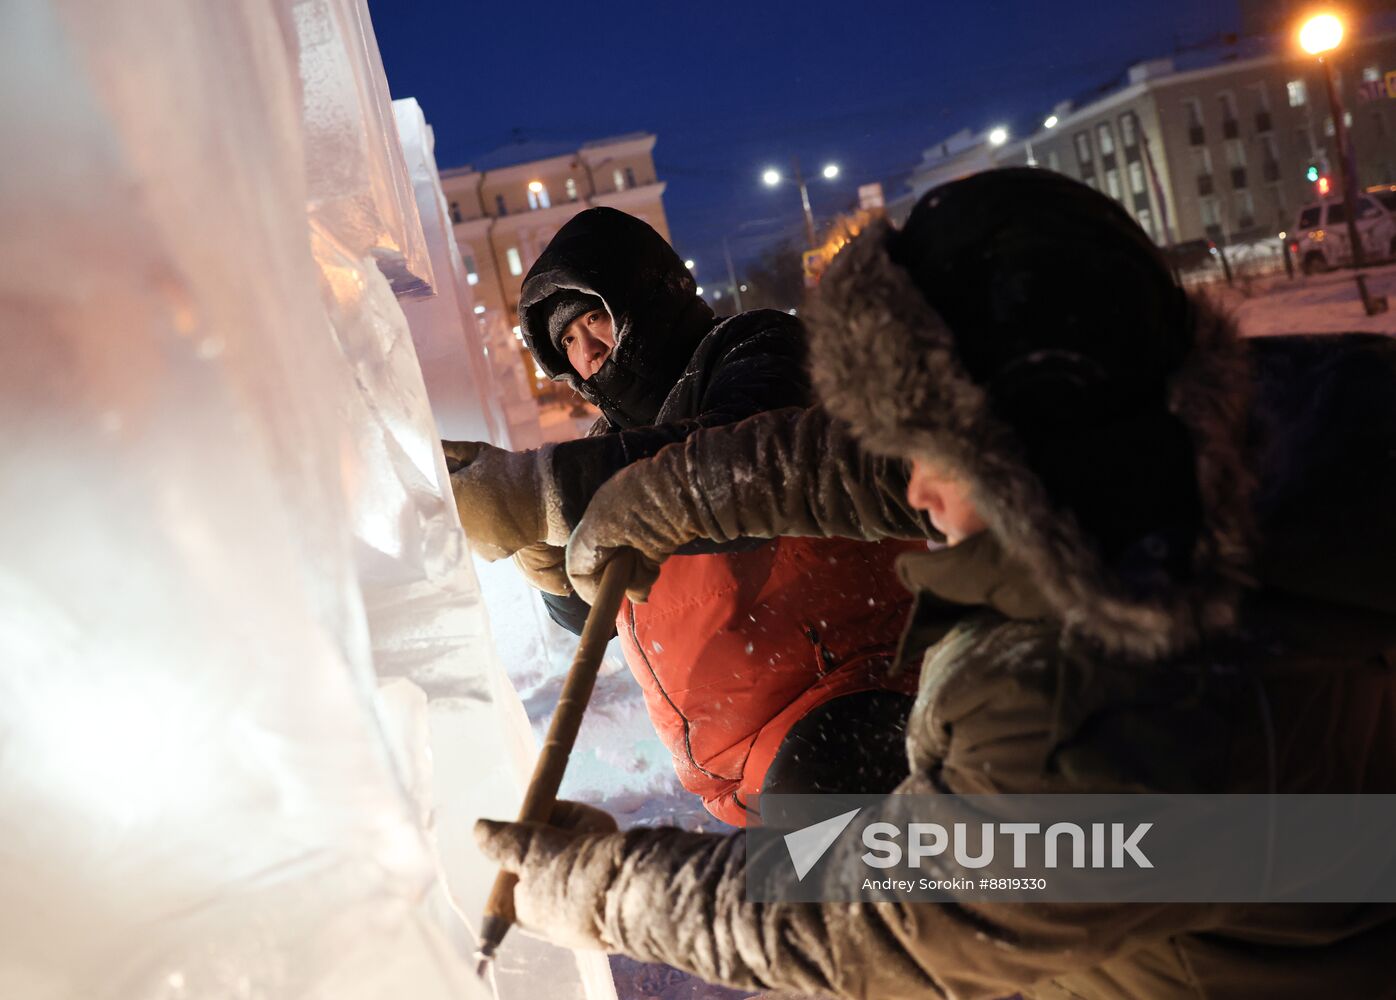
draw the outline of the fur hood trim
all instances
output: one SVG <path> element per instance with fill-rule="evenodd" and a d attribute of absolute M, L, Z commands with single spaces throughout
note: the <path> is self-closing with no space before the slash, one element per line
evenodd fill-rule
<path fill-rule="evenodd" d="M 1173 655 L 1234 624 L 1250 554 L 1252 476 L 1244 453 L 1250 374 L 1233 322 L 1201 299 L 1192 299 L 1193 347 L 1167 384 L 1167 408 L 1190 432 L 1204 522 L 1193 547 L 1190 574 L 1138 598 L 1104 560 L 1073 512 L 1054 505 L 1037 475 L 1027 466 L 1014 431 L 992 411 L 987 392 L 962 369 L 952 333 L 888 251 L 892 228 L 880 221 L 853 240 L 829 268 L 807 312 L 813 385 L 825 409 L 848 423 L 870 450 L 905 458 L 918 454 L 948 464 L 969 479 L 978 509 L 1006 552 L 1028 571 L 1068 630 L 1091 638 L 1113 653 L 1146 660 Z"/>

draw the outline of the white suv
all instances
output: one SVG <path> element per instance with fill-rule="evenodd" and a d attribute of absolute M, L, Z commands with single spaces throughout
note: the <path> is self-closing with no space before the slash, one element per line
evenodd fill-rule
<path fill-rule="evenodd" d="M 1351 251 L 1344 203 L 1341 199 L 1331 197 L 1302 207 L 1290 238 L 1290 249 L 1306 274 L 1322 272 L 1351 261 Z M 1396 205 L 1396 188 L 1369 188 L 1357 201 L 1357 227 L 1366 260 L 1378 260 L 1396 255 L 1396 217 L 1389 205 Z"/>

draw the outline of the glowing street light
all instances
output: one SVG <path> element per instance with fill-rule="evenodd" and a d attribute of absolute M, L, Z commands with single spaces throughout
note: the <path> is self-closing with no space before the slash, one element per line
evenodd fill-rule
<path fill-rule="evenodd" d="M 1048 116 L 1043 123 L 1043 127 L 1047 129 L 1052 129 L 1059 123 L 1059 119 L 1057 115 L 1053 114 Z"/>
<path fill-rule="evenodd" d="M 1361 270 L 1365 257 L 1356 220 L 1356 197 L 1357 185 L 1354 150 L 1337 87 L 1332 62 L 1323 57 L 1337 48 L 1342 41 L 1344 32 L 1342 22 L 1331 13 L 1322 13 L 1308 19 L 1300 28 L 1298 39 L 1301 49 L 1317 58 L 1324 70 L 1326 86 L 1334 128 L 1334 139 L 1341 170 L 1342 196 L 1355 276 L 1366 314 L 1370 316 L 1386 309 L 1386 298 L 1370 296 Z M 1319 180 L 1321 193 L 1325 178 Z"/>
<path fill-rule="evenodd" d="M 1343 37 L 1343 25 L 1337 17 L 1330 13 L 1324 13 L 1311 18 L 1302 25 L 1299 35 L 1300 46 L 1307 54 L 1318 56 L 1337 48 Z"/>
<path fill-rule="evenodd" d="M 816 239 L 814 221 L 806 184 L 800 168 L 798 158 L 792 158 L 793 178 L 799 188 L 805 220 L 808 245 L 812 250 L 816 244 Z M 761 176 L 764 184 L 771 187 L 777 186 L 783 179 L 781 173 L 774 166 L 764 170 Z M 828 163 L 821 169 L 821 175 L 829 181 L 839 177 L 840 169 L 836 163 Z"/>
<path fill-rule="evenodd" d="M 690 271 L 694 270 L 696 266 L 696 262 L 692 259 L 686 259 L 684 262 L 684 266 Z"/>
<path fill-rule="evenodd" d="M 996 126 L 989 131 L 988 136 L 988 140 L 991 146 L 1001 146 L 1007 142 L 1009 135 L 1007 128 L 1003 126 Z"/>

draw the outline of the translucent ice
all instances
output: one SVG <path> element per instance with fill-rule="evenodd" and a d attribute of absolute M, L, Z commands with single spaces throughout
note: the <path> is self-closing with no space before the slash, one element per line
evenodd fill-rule
<path fill-rule="evenodd" d="M 532 750 L 517 699 L 503 682 L 445 476 L 412 337 L 378 261 L 427 245 L 415 222 L 369 235 L 368 213 L 332 211 L 309 195 L 324 136 L 303 118 L 300 36 L 318 30 L 302 4 L 14 0 L 0 5 L 0 113 L 7 149 L 0 195 L 0 721 L 0 997 L 29 1000 L 474 998 L 486 994 L 464 965 L 476 900 L 449 899 L 441 869 L 460 887 L 484 885 L 493 874 L 439 812 L 510 814 Z M 584 978 L 568 955 L 520 952 L 536 964 L 502 965 L 506 996 L 582 996 Z M 371 60 L 340 37 L 348 62 Z M 407 184 L 397 167 L 373 181 Z M 353 87 L 374 74 L 352 65 Z"/>

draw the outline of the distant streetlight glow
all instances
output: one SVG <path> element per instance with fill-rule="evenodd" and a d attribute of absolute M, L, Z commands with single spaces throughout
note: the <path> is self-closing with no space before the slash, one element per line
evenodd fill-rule
<path fill-rule="evenodd" d="M 1008 140 L 1009 134 L 1007 128 L 1002 126 L 992 128 L 988 135 L 988 141 L 993 146 L 1001 146 Z"/>
<path fill-rule="evenodd" d="M 695 269 L 696 264 L 693 259 L 686 259 L 684 262 L 684 266 L 691 271 Z"/>
<path fill-rule="evenodd" d="M 826 179 L 831 180 L 835 179 L 839 175 L 840 169 L 837 164 L 830 163 L 824 166 L 822 172 L 822 176 Z"/>
<path fill-rule="evenodd" d="M 696 293 L 699 297 L 704 295 L 704 290 L 702 286 L 698 286 L 696 289 Z"/>
<path fill-rule="evenodd" d="M 1043 123 L 1044 128 L 1049 129 L 1055 128 L 1059 121 L 1058 115 L 1053 114 L 1048 116 Z"/>
<path fill-rule="evenodd" d="M 542 192 L 544 187 L 541 181 L 535 180 L 528 183 L 528 190 L 536 194 Z"/>
<path fill-rule="evenodd" d="M 768 168 L 763 172 L 762 177 L 763 183 L 769 186 L 774 187 L 780 183 L 781 177 L 780 172 L 773 168 Z"/>
<path fill-rule="evenodd" d="M 1299 35 L 1300 46 L 1310 55 L 1319 55 L 1337 48 L 1343 37 L 1343 26 L 1341 21 L 1331 13 L 1324 13 L 1311 18 L 1302 25 Z"/>

